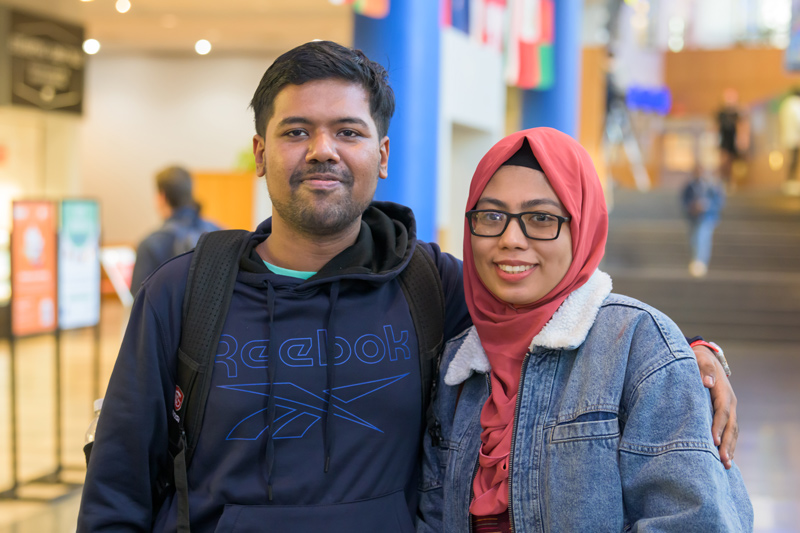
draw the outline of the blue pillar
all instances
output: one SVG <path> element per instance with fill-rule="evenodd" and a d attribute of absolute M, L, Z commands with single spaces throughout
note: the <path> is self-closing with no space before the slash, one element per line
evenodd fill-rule
<path fill-rule="evenodd" d="M 370 59 L 379 63 L 387 69 L 396 100 L 396 110 L 389 129 L 390 151 L 388 179 L 379 181 L 375 199 L 397 202 L 412 207 L 416 217 L 418 238 L 427 241 L 434 241 L 436 233 L 436 203 L 440 35 L 439 20 L 439 2 L 432 0 L 399 0 L 391 3 L 390 14 L 384 19 L 374 19 L 355 15 L 354 48 L 363 50 Z"/>
<path fill-rule="evenodd" d="M 555 6 L 554 83 L 550 89 L 540 91 L 530 90 L 523 92 L 522 111 L 522 129 L 544 126 L 555 128 L 576 138 L 578 134 L 579 100 L 581 64 L 581 30 L 583 11 L 583 0 L 555 0 Z"/>

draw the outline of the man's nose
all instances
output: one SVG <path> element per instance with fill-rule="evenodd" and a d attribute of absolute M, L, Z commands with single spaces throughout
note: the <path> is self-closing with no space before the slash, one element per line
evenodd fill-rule
<path fill-rule="evenodd" d="M 307 163 L 326 162 L 338 163 L 340 159 L 336 146 L 335 140 L 327 134 L 316 134 L 311 140 L 306 157 Z"/>

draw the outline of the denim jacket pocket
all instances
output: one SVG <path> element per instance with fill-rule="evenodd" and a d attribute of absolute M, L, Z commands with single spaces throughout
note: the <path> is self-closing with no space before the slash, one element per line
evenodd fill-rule
<path fill-rule="evenodd" d="M 619 420 L 614 413 L 607 413 L 589 413 L 590 416 L 584 415 L 572 421 L 566 423 L 558 424 L 554 427 L 551 436 L 551 442 L 554 443 L 578 440 L 600 439 L 618 437 L 620 434 L 620 427 Z"/>

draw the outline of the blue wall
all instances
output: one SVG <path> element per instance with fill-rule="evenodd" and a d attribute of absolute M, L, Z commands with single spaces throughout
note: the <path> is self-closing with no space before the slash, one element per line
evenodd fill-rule
<path fill-rule="evenodd" d="M 576 138 L 578 134 L 579 100 L 581 64 L 581 29 L 583 13 L 583 0 L 555 0 L 554 62 L 555 82 L 550 89 L 541 91 L 533 90 L 524 91 L 523 95 L 521 124 L 523 129 L 545 126 L 555 128 Z"/>
<path fill-rule="evenodd" d="M 369 58 L 383 65 L 389 73 L 389 80 L 396 96 L 396 110 L 389 129 L 390 147 L 388 178 L 379 182 L 375 199 L 392 201 L 410 206 L 416 214 L 418 238 L 432 242 L 436 235 L 436 205 L 439 73 L 440 47 L 439 2 L 432 0 L 401 0 L 392 3 L 389 16 L 384 19 L 374 19 L 355 15 L 354 47 L 363 50 Z"/>

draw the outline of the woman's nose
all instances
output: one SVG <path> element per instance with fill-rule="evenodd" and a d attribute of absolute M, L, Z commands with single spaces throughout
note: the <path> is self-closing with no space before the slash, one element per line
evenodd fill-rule
<path fill-rule="evenodd" d="M 509 221 L 507 228 L 501 236 L 499 243 L 502 248 L 525 249 L 529 244 L 528 239 L 523 233 L 520 220 L 517 218 Z"/>

